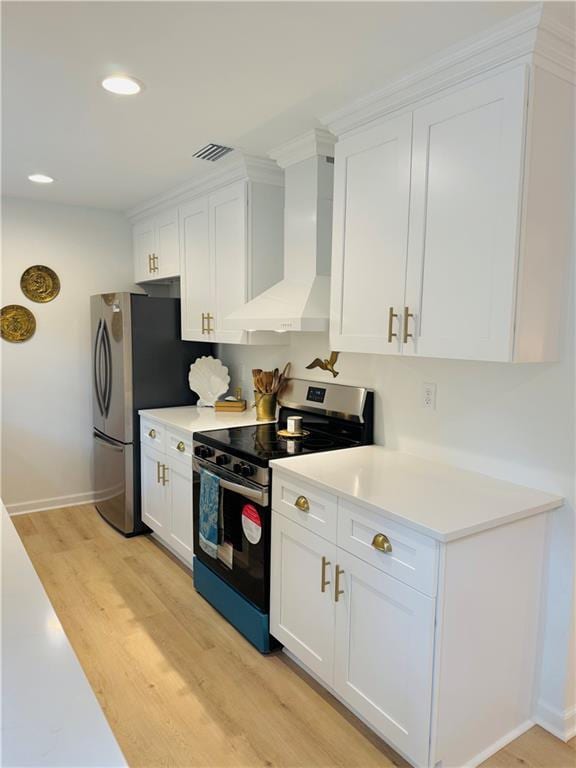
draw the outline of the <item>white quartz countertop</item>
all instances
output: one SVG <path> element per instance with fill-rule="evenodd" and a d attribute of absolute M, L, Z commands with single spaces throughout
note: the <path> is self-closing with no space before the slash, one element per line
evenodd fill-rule
<path fill-rule="evenodd" d="M 564 501 L 562 497 L 514 484 L 438 462 L 423 459 L 379 446 L 364 446 L 348 449 L 279 459 L 271 462 L 272 467 L 280 469 L 298 480 L 308 481 L 345 498 L 362 504 L 439 541 L 446 542 L 561 506 Z"/>
<path fill-rule="evenodd" d="M 2 545 L 2 692 L 1 751 L 0 766 L 41 766 L 45 768 L 126 766 L 126 762 L 93 692 L 5 508 L 0 502 Z"/>
<path fill-rule="evenodd" d="M 216 412 L 212 407 L 182 406 L 154 409 L 145 409 L 139 411 L 140 416 L 160 422 L 168 426 L 176 428 L 192 434 L 203 431 L 222 429 L 239 426 L 247 426 L 262 422 L 257 421 L 255 408 L 249 408 L 245 411 L 233 413 L 227 412 Z"/>

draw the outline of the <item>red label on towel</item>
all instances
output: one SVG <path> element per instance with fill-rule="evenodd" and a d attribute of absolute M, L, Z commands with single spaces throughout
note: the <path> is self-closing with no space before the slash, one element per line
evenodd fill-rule
<path fill-rule="evenodd" d="M 257 510 L 252 504 L 245 504 L 242 510 L 242 528 L 245 536 L 251 544 L 256 544 L 260 541 L 262 534 L 262 526 L 261 519 Z"/>

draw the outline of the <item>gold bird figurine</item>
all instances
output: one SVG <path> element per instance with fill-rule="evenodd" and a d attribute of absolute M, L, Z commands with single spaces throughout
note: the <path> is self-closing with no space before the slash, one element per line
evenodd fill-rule
<path fill-rule="evenodd" d="M 329 371 L 336 378 L 340 373 L 334 369 L 334 366 L 338 360 L 339 352 L 332 351 L 330 355 L 329 359 L 322 360 L 319 358 L 315 358 L 310 364 L 305 367 L 309 369 L 319 368 L 325 371 Z"/>

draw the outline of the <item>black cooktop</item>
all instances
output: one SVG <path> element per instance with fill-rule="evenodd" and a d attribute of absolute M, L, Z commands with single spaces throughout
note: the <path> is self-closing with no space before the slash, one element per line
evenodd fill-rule
<path fill-rule="evenodd" d="M 358 440 L 346 435 L 334 433 L 334 431 L 315 428 L 314 422 L 304 421 L 304 429 L 311 433 L 307 436 L 295 439 L 280 438 L 277 433 L 285 424 L 280 423 L 262 424 L 218 430 L 212 430 L 198 435 L 198 441 L 264 467 L 272 460 L 291 456 L 356 446 L 360 444 Z"/>

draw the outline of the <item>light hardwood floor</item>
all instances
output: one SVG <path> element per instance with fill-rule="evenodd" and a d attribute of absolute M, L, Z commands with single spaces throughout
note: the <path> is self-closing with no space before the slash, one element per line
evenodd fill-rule
<path fill-rule="evenodd" d="M 404 766 L 408 764 L 280 653 L 266 657 L 258 653 L 195 592 L 189 572 L 148 537 L 125 539 L 102 521 L 93 507 L 87 506 L 15 516 L 14 522 L 130 766 L 225 768 L 229 767 L 358 768 Z M 576 764 L 576 739 L 565 745 L 537 726 L 484 763 L 485 768 L 573 768 Z"/>

